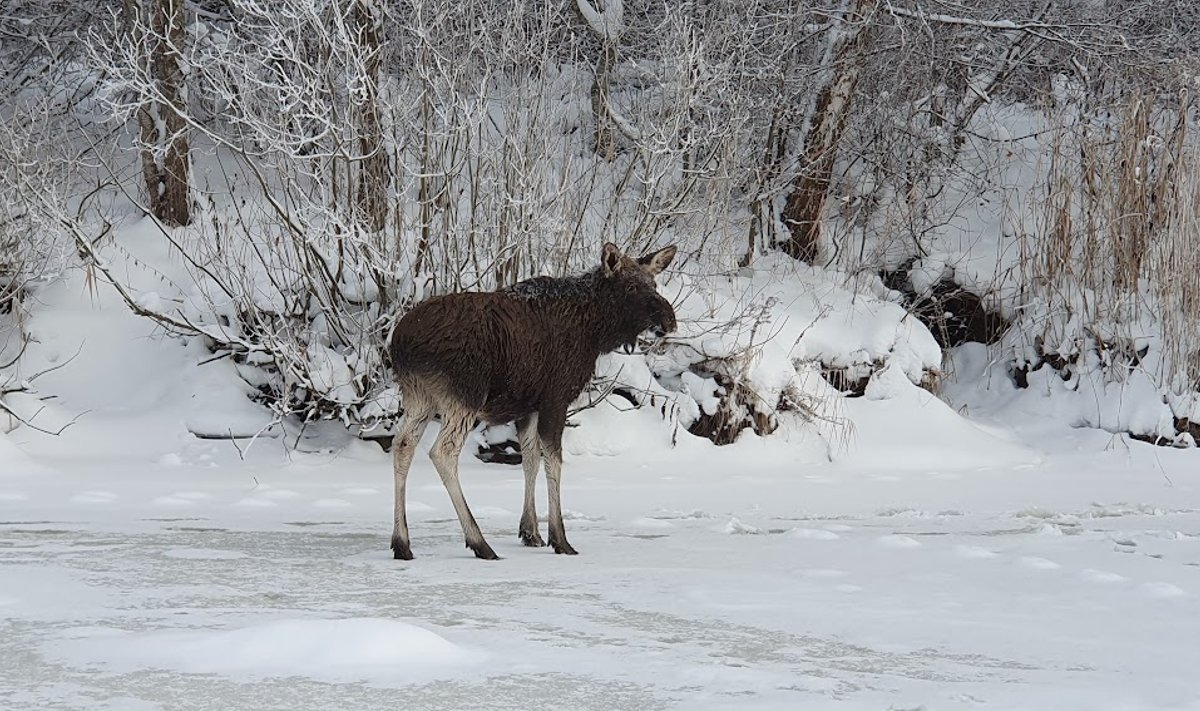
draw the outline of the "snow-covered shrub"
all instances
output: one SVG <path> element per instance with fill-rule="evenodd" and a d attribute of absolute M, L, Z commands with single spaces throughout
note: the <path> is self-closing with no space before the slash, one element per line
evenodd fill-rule
<path fill-rule="evenodd" d="M 802 424 L 838 423 L 838 390 L 830 386 L 830 373 L 855 372 L 866 380 L 890 366 L 915 385 L 926 385 L 938 375 L 942 352 L 926 327 L 908 314 L 876 277 L 856 285 L 851 275 L 798 264 L 783 255 L 768 255 L 751 266 L 717 275 L 670 274 L 660 289 L 675 305 L 681 327 L 642 357 L 614 354 L 600 360 L 597 383 L 600 394 L 657 409 L 670 426 L 727 445 L 747 430 L 763 436 L 772 433 L 788 418 Z"/>
<path fill-rule="evenodd" d="M 0 120 L 0 431 L 28 422 L 32 409 L 9 406 L 18 393 L 32 393 L 33 384 L 21 374 L 20 361 L 29 340 L 25 330 L 26 300 L 40 286 L 59 274 L 65 263 L 65 239 L 60 226 L 60 217 L 71 205 L 70 190 L 75 185 L 80 164 L 69 143 L 71 117 L 62 117 L 63 98 L 54 88 L 48 96 L 32 88 L 9 97 Z"/>
<path fill-rule="evenodd" d="M 1016 386 L 1049 397 L 1058 416 L 1075 425 L 1128 433 L 1164 443 L 1191 445 L 1200 379 L 1200 254 L 1195 247 L 1200 201 L 1200 142 L 1197 138 L 1195 108 L 1190 99 L 1157 102 L 1149 95 L 1133 97 L 1120 112 L 1095 111 L 1066 100 L 1037 141 L 1026 140 L 1037 163 L 1027 167 L 1025 207 L 1007 220 L 1009 232 L 997 252 L 1008 250 L 1010 265 L 998 304 L 1012 325 L 994 350 L 992 365 Z"/>
<path fill-rule="evenodd" d="M 640 18 L 657 30 L 636 29 L 606 78 L 608 103 L 596 114 L 592 33 L 569 6 L 537 9 L 505 3 L 422 4 L 400 10 L 370 3 L 303 2 L 259 3 L 235 0 L 222 13 L 197 15 L 174 50 L 189 80 L 187 104 L 180 107 L 191 135 L 194 182 L 201 196 L 192 226 L 162 232 L 182 256 L 193 283 L 180 309 L 166 299 L 166 314 L 130 294 L 131 304 L 175 329 L 202 334 L 216 352 L 232 354 L 242 374 L 280 416 L 334 420 L 362 429 L 394 417 L 398 404 L 383 349 L 391 321 L 414 303 L 437 293 L 501 287 L 540 274 L 559 275 L 593 267 L 601 243 L 609 238 L 632 252 L 675 241 L 692 264 L 708 269 L 726 269 L 742 252 L 741 166 L 757 161 L 763 101 L 775 88 L 755 75 L 761 68 L 730 61 L 729 44 L 755 31 L 735 16 L 698 18 L 684 7 Z M 133 121 L 145 96 L 158 96 L 135 51 L 119 43 L 94 48 L 93 60 L 110 64 L 101 92 L 118 124 Z M 594 153 L 592 123 L 611 119 L 621 136 L 612 153 Z M 381 180 L 388 209 L 382 216 L 364 204 L 364 186 Z M 479 32 L 476 23 L 485 16 L 498 31 Z M 387 43 L 375 32 L 386 18 Z M 755 59 L 777 70 L 766 55 Z"/>

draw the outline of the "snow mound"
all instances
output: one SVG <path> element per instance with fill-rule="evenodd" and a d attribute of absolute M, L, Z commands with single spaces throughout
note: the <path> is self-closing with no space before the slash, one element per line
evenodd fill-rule
<path fill-rule="evenodd" d="M 142 669 L 160 669 L 193 674 L 218 674 L 236 677 L 304 677 L 332 683 L 358 681 L 407 683 L 441 675 L 450 669 L 473 662 L 476 655 L 452 643 L 432 631 L 400 621 L 377 618 L 352 618 L 344 619 L 285 619 L 229 630 L 152 631 L 131 633 L 110 628 L 77 628 L 70 638 L 49 643 L 43 651 L 50 657 L 57 657 L 125 672 Z"/>
<path fill-rule="evenodd" d="M 43 467 L 37 464 L 4 434 L 0 432 L 0 477 L 25 475 L 42 471 Z"/>
<path fill-rule="evenodd" d="M 837 460 L 843 465 L 894 470 L 965 468 L 988 468 L 1033 463 L 1040 460 L 1040 455 L 1001 431 L 968 420 L 931 393 L 912 384 L 903 372 L 890 365 L 874 376 L 868 385 L 865 397 L 848 399 L 844 403 L 847 416 L 854 426 L 848 451 Z"/>

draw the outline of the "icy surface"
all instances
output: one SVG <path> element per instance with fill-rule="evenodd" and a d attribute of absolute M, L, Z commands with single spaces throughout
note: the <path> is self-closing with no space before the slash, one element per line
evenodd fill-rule
<path fill-rule="evenodd" d="M 568 457 L 564 493 L 575 558 L 522 547 L 517 539 L 521 469 L 463 460 L 465 488 L 481 524 L 503 561 L 479 562 L 463 547 L 457 521 L 426 456 L 419 454 L 409 489 L 414 562 L 389 557 L 390 471 L 386 456 L 364 445 L 336 455 L 284 455 L 267 446 L 241 463 L 227 443 L 208 442 L 181 452 L 179 465 L 165 468 L 152 461 L 79 462 L 43 451 L 38 475 L 23 476 L 21 459 L 4 460 L 0 490 L 0 708 L 397 708 L 570 708 L 574 709 L 1197 708 L 1200 692 L 1194 684 L 1200 614 L 1200 494 L 1185 452 L 1104 447 L 1096 432 L 1067 433 L 1058 453 L 1019 460 L 1015 446 L 995 464 L 984 433 L 940 466 L 894 467 L 865 450 L 896 451 L 898 437 L 865 419 L 857 436 L 874 443 L 833 464 L 787 457 L 785 446 L 711 448 L 667 462 L 634 456 Z"/>

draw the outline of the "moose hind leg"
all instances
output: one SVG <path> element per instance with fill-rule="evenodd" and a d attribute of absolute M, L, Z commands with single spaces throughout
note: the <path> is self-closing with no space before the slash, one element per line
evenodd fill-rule
<path fill-rule="evenodd" d="M 540 534 L 535 502 L 536 488 L 536 481 L 541 459 L 538 432 L 538 417 L 535 413 L 522 418 L 518 423 L 518 439 L 520 444 L 524 477 L 524 504 L 519 526 L 519 537 L 525 546 L 538 547 L 546 544 Z"/>
<path fill-rule="evenodd" d="M 407 410 L 394 436 L 392 446 L 395 487 L 394 512 L 394 523 L 391 544 L 395 560 L 411 560 L 413 556 L 411 551 L 409 534 L 406 517 L 406 481 L 418 443 L 432 415 L 432 411 L 427 402 L 416 397 L 410 397 L 406 403 Z"/>
<path fill-rule="evenodd" d="M 562 432 L 565 425 L 565 410 L 561 415 L 547 417 L 544 412 L 539 418 L 539 430 L 541 450 L 545 464 L 548 494 L 549 512 L 549 544 L 557 554 L 574 555 L 578 553 L 567 540 L 562 516 L 560 491 L 562 462 L 562 449 L 561 444 Z"/>
<path fill-rule="evenodd" d="M 464 533 L 466 546 L 471 549 L 478 558 L 488 560 L 500 559 L 485 540 L 479 527 L 468 506 L 460 484 L 458 468 L 458 459 L 472 425 L 472 418 L 463 412 L 448 414 L 443 411 L 443 422 L 441 431 L 434 443 L 430 455 L 454 506 Z"/>

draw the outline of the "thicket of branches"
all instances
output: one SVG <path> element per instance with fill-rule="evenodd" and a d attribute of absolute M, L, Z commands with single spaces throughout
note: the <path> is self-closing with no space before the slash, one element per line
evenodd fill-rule
<path fill-rule="evenodd" d="M 118 217 L 100 196 L 118 189 L 157 222 L 187 264 L 187 301 L 176 310 L 151 309 L 127 293 L 131 306 L 175 332 L 203 334 L 215 351 L 230 354 L 278 413 L 365 425 L 396 411 L 380 348 L 393 316 L 430 293 L 503 286 L 528 276 L 589 267 L 598 242 L 608 238 L 632 250 L 677 240 L 693 273 L 711 274 L 750 264 L 766 250 L 871 275 L 927 255 L 932 237 L 995 186 L 1002 146 L 980 117 L 999 106 L 1022 105 L 1060 139 L 1041 157 L 1046 223 L 1032 227 L 1021 287 L 1046 297 L 1096 280 L 1134 293 L 1149 283 L 1161 316 L 1193 307 L 1196 287 L 1174 268 L 1195 224 L 1193 103 L 1200 13 L 1190 2 L 1006 0 L 983 7 L 945 0 L 697 1 L 677 4 L 587 0 L 537 2 L 384 0 L 132 0 L 98 5 L 77 0 L 1 0 L 0 5 L 3 194 L 0 237 L 0 305 L 11 303 L 66 238 L 92 268 L 104 275 L 103 244 Z M 1161 319 L 1176 372 L 1196 351 L 1184 321 Z M 1087 257 L 1090 277 L 1057 267 Z"/>

